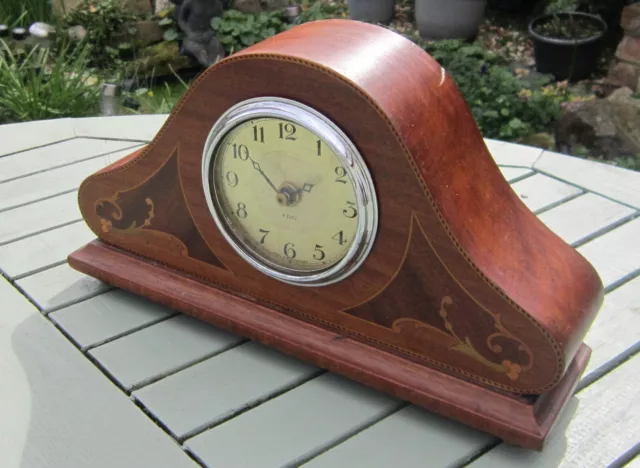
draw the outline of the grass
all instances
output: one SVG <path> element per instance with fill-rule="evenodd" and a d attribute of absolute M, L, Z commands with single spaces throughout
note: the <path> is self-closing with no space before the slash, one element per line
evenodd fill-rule
<path fill-rule="evenodd" d="M 31 24 L 38 21 L 51 22 L 53 18 L 52 10 L 50 0 L 0 0 L 0 24 L 6 24 L 10 27 L 27 27 Z"/>
<path fill-rule="evenodd" d="M 86 72 L 89 50 L 86 45 L 63 45 L 54 53 L 49 49 L 36 46 L 27 53 L 9 49 L 5 42 L 0 41 L 0 102 L 0 123 L 4 123 L 70 117 L 78 117 L 94 115 L 98 112 L 99 96 L 99 87 L 88 85 Z"/>

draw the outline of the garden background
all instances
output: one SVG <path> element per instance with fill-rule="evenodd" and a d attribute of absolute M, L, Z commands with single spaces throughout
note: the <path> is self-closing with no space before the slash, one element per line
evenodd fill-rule
<path fill-rule="evenodd" d="M 640 170 L 640 3 L 626 0 L 370 0 L 363 9 L 363 0 L 308 1 L 272 0 L 52 0 L 1 0 L 0 5 L 0 124 L 67 117 L 170 112 L 193 80 L 209 66 L 228 55 L 304 22 L 330 18 L 347 18 L 384 24 L 416 43 L 434 57 L 454 78 L 484 137 L 517 142 Z M 574 59 L 579 43 L 590 44 L 584 60 L 593 62 L 585 76 L 566 76 L 542 63 L 553 54 L 536 43 L 535 37 L 546 34 L 554 40 L 569 41 Z M 456 8 L 462 13 L 469 3 L 475 3 L 476 20 L 472 18 L 471 31 L 460 32 L 458 23 L 446 24 L 443 8 Z M 390 13 L 376 18 L 376 4 L 391 4 Z M 599 19 L 600 23 L 582 22 L 576 11 Z"/>

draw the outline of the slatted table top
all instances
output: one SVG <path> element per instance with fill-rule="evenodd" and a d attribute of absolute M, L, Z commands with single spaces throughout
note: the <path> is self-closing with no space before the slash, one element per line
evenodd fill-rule
<path fill-rule="evenodd" d="M 605 303 L 585 340 L 593 349 L 592 359 L 575 393 L 543 453 L 526 451 L 366 387 L 107 285 L 72 270 L 66 263 L 66 255 L 95 237 L 81 219 L 76 198 L 77 185 L 87 176 L 153 139 L 167 115 L 57 120 L 0 126 L 0 268 L 4 277 L 0 281 L 0 451 L 3 467 L 176 467 L 200 465 L 214 467 L 466 467 L 556 466 L 595 467 L 640 463 L 640 337 L 640 173 L 513 144 L 487 140 L 488 147 L 515 192 L 541 220 L 588 259 L 598 271 L 606 287 Z"/>

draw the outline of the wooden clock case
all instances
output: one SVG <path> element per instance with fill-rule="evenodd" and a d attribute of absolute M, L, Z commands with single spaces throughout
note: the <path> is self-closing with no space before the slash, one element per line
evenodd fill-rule
<path fill-rule="evenodd" d="M 591 350 L 581 342 L 603 301 L 603 286 L 593 266 L 540 222 L 512 191 L 490 155 L 467 106 L 451 78 L 437 62 L 412 42 L 385 28 L 347 20 L 325 20 L 298 26 L 223 60 L 206 70 L 192 85 L 150 144 L 86 179 L 79 189 L 79 203 L 84 218 L 98 238 L 69 256 L 69 264 L 77 270 L 369 385 L 521 446 L 539 450 L 585 368 Z M 270 96 L 286 98 L 308 105 L 333 121 L 354 142 L 372 173 L 379 204 L 379 226 L 371 253 L 358 271 L 338 283 L 320 287 L 296 287 L 263 275 L 238 256 L 221 235 L 205 203 L 201 172 L 203 149 L 210 128 L 227 109 L 247 99 Z"/>

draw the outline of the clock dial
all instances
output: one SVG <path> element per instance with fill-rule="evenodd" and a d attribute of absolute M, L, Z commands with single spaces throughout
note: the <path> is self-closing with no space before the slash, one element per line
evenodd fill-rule
<path fill-rule="evenodd" d="M 280 269 L 305 272 L 322 270 L 333 266 L 345 257 L 356 238 L 358 226 L 358 205 L 353 182 L 343 163 L 322 138 L 298 123 L 280 118 L 264 117 L 246 121 L 233 128 L 221 141 L 214 160 L 212 177 L 219 213 L 225 220 L 229 230 L 242 245 L 263 260 Z"/>

